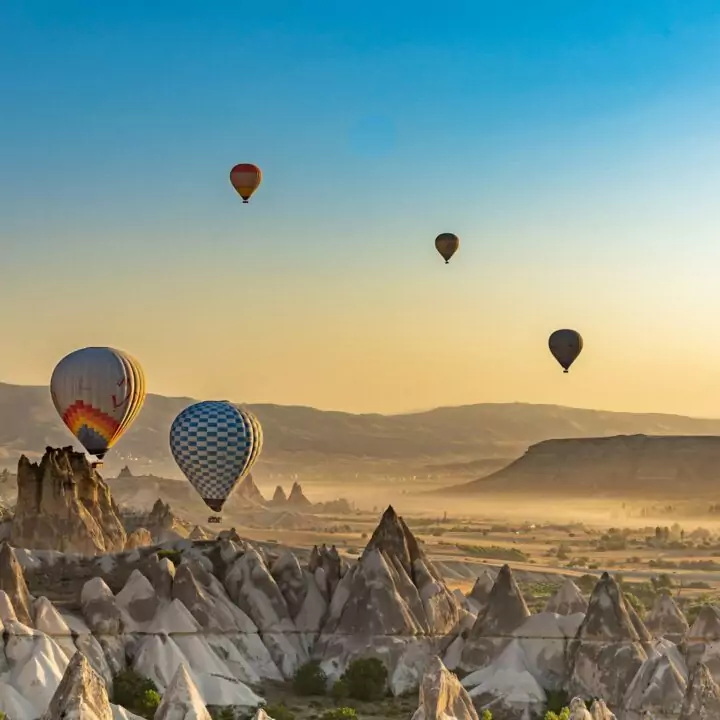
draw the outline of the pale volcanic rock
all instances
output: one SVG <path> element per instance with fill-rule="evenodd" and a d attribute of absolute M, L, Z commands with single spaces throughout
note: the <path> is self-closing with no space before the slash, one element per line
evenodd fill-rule
<path fill-rule="evenodd" d="M 5 592 L 16 617 L 21 623 L 32 625 L 31 614 L 30 610 L 32 601 L 25 579 L 23 571 L 13 547 L 4 541 L 0 546 L 0 590 Z"/>
<path fill-rule="evenodd" d="M 4 590 L 0 590 L 0 622 L 5 623 L 12 621 L 17 621 L 18 619 L 9 596 Z"/>
<path fill-rule="evenodd" d="M 720 679 L 720 609 L 712 605 L 704 605 L 700 610 L 695 621 L 686 633 L 685 644 L 688 668 L 692 672 L 698 663 L 702 663 L 707 666 L 712 675 L 716 680 Z"/>
<path fill-rule="evenodd" d="M 126 658 L 125 645 L 121 636 L 125 628 L 125 619 L 114 595 L 102 578 L 95 577 L 85 583 L 81 593 L 81 602 L 83 617 L 88 626 L 101 644 L 111 671 L 114 675 L 126 668 Z"/>
<path fill-rule="evenodd" d="M 326 545 L 319 546 L 314 546 L 311 552 L 308 564 L 308 570 L 314 574 L 317 584 L 325 599 L 329 601 L 333 596 L 342 576 L 344 575 L 347 569 L 334 544 L 328 549 Z"/>
<path fill-rule="evenodd" d="M 141 547 L 152 546 L 154 541 L 152 535 L 148 529 L 140 527 L 132 531 L 127 537 L 125 548 L 126 550 L 130 550 Z"/>
<path fill-rule="evenodd" d="M 616 716 L 608 708 L 604 700 L 600 699 L 594 699 L 590 708 L 590 714 L 593 720 L 616 720 Z M 652 718 L 648 717 L 643 720 L 652 720 Z"/>
<path fill-rule="evenodd" d="M 73 639 L 71 630 L 62 616 L 47 598 L 43 596 L 36 600 L 33 607 L 35 621 L 34 625 L 37 630 L 52 638 L 65 653 L 68 659 L 72 658 L 76 652 L 77 648 Z"/>
<path fill-rule="evenodd" d="M 505 564 L 500 570 L 490 593 L 485 610 L 480 614 L 470 631 L 464 645 L 459 666 L 468 673 L 490 664 L 510 641 L 513 633 L 530 615 L 525 601 L 509 566 Z"/>
<path fill-rule="evenodd" d="M 484 611 L 488 601 L 490 593 L 494 584 L 494 579 L 486 569 L 481 575 L 477 577 L 472 589 L 466 598 L 470 610 L 477 615 Z"/>
<path fill-rule="evenodd" d="M 627 608 L 623 595 L 614 579 L 605 572 L 592 593 L 586 616 L 568 652 L 570 670 L 569 691 L 574 695 L 587 699 L 601 697 L 613 706 L 620 706 L 628 688 L 647 656 Z"/>
<path fill-rule="evenodd" d="M 434 657 L 429 662 L 419 689 L 419 707 L 413 715 L 411 720 L 478 720 L 478 715 L 469 696 L 454 673 L 449 672 L 438 657 Z"/>
<path fill-rule="evenodd" d="M 168 601 L 171 599 L 174 579 L 176 571 L 175 566 L 167 557 L 160 558 L 157 553 L 153 553 L 147 557 L 142 565 L 142 572 L 148 579 L 152 585 L 158 598 L 162 601 Z"/>
<path fill-rule="evenodd" d="M 455 598 L 422 553 L 414 537 L 401 518 L 389 507 L 357 563 L 341 578 L 333 595 L 326 620 L 314 651 L 322 660 L 322 666 L 331 681 L 335 681 L 354 658 L 370 655 L 378 656 L 388 668 L 388 681 L 391 692 L 399 694 L 417 686 L 431 657 L 441 651 L 442 638 L 459 623 L 460 609 Z M 318 552 L 315 562 L 322 556 Z"/>
<path fill-rule="evenodd" d="M 18 491 L 17 503 L 11 531 L 11 541 L 14 546 L 39 550 L 55 550 L 91 555 L 123 550 L 127 539 L 116 505 L 106 483 L 92 467 L 83 453 L 74 452 L 71 447 L 59 449 L 48 448 L 40 463 L 31 463 L 24 455 L 20 458 L 17 477 Z"/>
<path fill-rule="evenodd" d="M 544 612 L 528 617 L 512 634 L 517 639 L 525 655 L 527 667 L 545 690 L 562 690 L 568 681 L 567 664 L 567 655 L 571 644 L 585 616 L 582 612 L 571 615 L 562 615 Z"/>
<path fill-rule="evenodd" d="M 296 556 L 291 551 L 286 551 L 272 564 L 271 573 L 277 584 L 284 598 L 291 616 L 296 616 L 302 607 L 308 589 L 305 577 Z"/>
<path fill-rule="evenodd" d="M 42 720 L 113 720 L 113 715 L 104 681 L 93 669 L 85 656 L 77 652 L 70 662 L 46 712 L 42 715 Z"/>
<path fill-rule="evenodd" d="M 569 720 L 593 720 L 592 714 L 589 712 L 583 699 L 578 697 L 575 697 L 571 699 L 568 707 L 570 711 Z"/>
<path fill-rule="evenodd" d="M 578 613 L 587 613 L 588 603 L 578 587 L 570 578 L 566 578 L 563 584 L 552 598 L 548 601 L 543 612 L 554 613 L 561 615 L 572 615 Z"/>
<path fill-rule="evenodd" d="M 185 664 L 180 664 L 171 682 L 167 687 L 161 703 L 154 716 L 154 720 L 211 720 L 211 717 L 197 687 L 189 674 Z"/>
<path fill-rule="evenodd" d="M 678 720 L 716 720 L 720 715 L 720 688 L 714 680 L 707 666 L 702 663 L 698 663 L 691 674 L 688 684 L 687 691 Z"/>
<path fill-rule="evenodd" d="M 146 577 L 138 570 L 133 570 L 125 585 L 115 598 L 116 605 L 122 611 L 140 627 L 149 622 L 154 618 L 158 610 L 160 602 L 154 587 Z M 125 628 L 130 631 L 133 628 Z"/>
<path fill-rule="evenodd" d="M 658 720 L 674 720 L 680 713 L 687 688 L 686 680 L 681 671 L 675 665 L 669 653 L 647 659 L 640 668 L 627 691 L 622 706 L 625 710 L 624 720 L 644 720 L 648 712 Z"/>
<path fill-rule="evenodd" d="M 689 626 L 685 617 L 673 598 L 667 593 L 662 592 L 655 597 L 652 608 L 645 621 L 645 625 L 653 637 L 660 638 L 666 638 L 675 643 L 680 643 L 688 631 Z"/>
<path fill-rule="evenodd" d="M 246 552 L 235 561 L 225 577 L 225 585 L 230 597 L 253 621 L 262 633 L 264 642 L 277 666 L 288 680 L 292 678 L 297 668 L 308 660 L 307 652 L 297 637 L 297 630 L 290 616 L 284 597 L 261 556 L 254 547 L 249 547 Z"/>
<path fill-rule="evenodd" d="M 506 646 L 495 661 L 463 678 L 462 685 L 467 688 L 475 706 L 480 710 L 490 709 L 494 717 L 505 718 L 531 718 L 543 712 L 547 699 L 546 693 L 528 667 L 527 658 L 518 639 L 514 639 Z"/>

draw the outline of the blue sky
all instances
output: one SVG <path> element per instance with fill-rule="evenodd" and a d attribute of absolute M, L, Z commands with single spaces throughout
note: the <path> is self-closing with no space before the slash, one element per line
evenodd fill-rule
<path fill-rule="evenodd" d="M 294 312 L 332 333 L 343 318 L 321 319 L 328 304 L 346 308 L 346 321 L 359 327 L 370 310 L 393 318 L 392 335 L 414 309 L 430 318 L 450 292 L 458 312 L 452 332 L 483 324 L 467 308 L 480 308 L 485 322 L 499 325 L 521 316 L 541 338 L 555 320 L 601 325 L 602 313 L 625 320 L 624 333 L 647 326 L 666 294 L 668 274 L 674 274 L 678 301 L 664 309 L 656 341 L 674 331 L 685 342 L 696 341 L 720 304 L 715 294 L 698 294 L 698 276 L 714 282 L 710 269 L 720 258 L 717 248 L 720 139 L 720 4 L 702 0 L 455 2 L 446 3 L 307 0 L 256 3 L 147 0 L 4 0 L 0 7 L 0 253 L 0 297 L 11 306 L 31 272 L 48 280 L 66 274 L 54 297 L 49 286 L 0 323 L 3 335 L 39 322 L 57 323 L 73 311 L 84 328 L 33 347 L 37 366 L 19 354 L 0 360 L 0 376 L 7 380 L 41 381 L 48 360 L 72 343 L 109 342 L 113 333 L 97 334 L 103 316 L 89 296 L 111 305 L 105 324 L 119 338 L 141 347 L 159 373 L 167 359 L 160 345 L 132 327 L 142 312 L 161 326 L 172 312 L 210 314 L 256 300 L 267 312 L 254 330 L 254 347 L 273 331 L 273 317 Z M 438 272 L 431 240 L 445 229 L 464 239 L 451 281 L 428 289 Z M 227 181 L 231 165 L 256 161 L 266 176 L 250 206 L 240 206 Z M 229 380 L 217 390 L 282 402 L 288 389 L 265 382 L 259 396 Z M 196 391 L 189 373 L 159 382 L 156 390 L 184 394 Z M 548 399 L 536 389 L 508 382 L 498 399 Z M 410 387 L 396 408 L 441 403 L 442 395 L 414 398 Z M 361 407 L 340 387 L 321 401 L 337 407 Z M 471 386 L 465 401 L 488 399 L 488 387 Z M 612 406 L 640 408 L 646 400 L 617 398 Z M 546 293 L 541 309 L 521 293 Z M 595 395 L 579 395 L 575 404 L 596 403 Z M 83 283 L 74 279 L 78 266 L 89 268 Z M 694 401 L 685 411 L 712 412 Z M 441 332 L 432 344 L 454 343 Z M 720 362 L 720 345 L 705 350 Z"/>

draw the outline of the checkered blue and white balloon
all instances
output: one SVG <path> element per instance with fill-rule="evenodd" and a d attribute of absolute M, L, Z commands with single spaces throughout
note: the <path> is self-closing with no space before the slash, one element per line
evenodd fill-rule
<path fill-rule="evenodd" d="M 261 451 L 263 438 L 261 426 L 256 417 L 246 409 L 239 409 L 227 401 L 204 401 L 191 405 L 180 412 L 173 422 L 170 431 L 170 448 L 173 456 L 180 469 L 210 508 L 218 513 L 241 479 L 250 471 Z"/>

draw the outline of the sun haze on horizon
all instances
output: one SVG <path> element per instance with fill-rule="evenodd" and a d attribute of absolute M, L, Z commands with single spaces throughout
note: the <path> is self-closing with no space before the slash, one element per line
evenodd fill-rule
<path fill-rule="evenodd" d="M 714 331 L 720 305 L 720 204 L 716 203 L 720 172 L 720 6 L 710 0 L 585 4 L 560 0 L 549 10 L 533 2 L 453 2 L 439 16 L 431 3 L 369 1 L 355 7 L 287 0 L 253 6 L 168 0 L 95 3 L 6 0 L 0 8 L 0 66 L 6 68 L 0 129 L 0 292 L 6 311 L 0 318 L 0 379 L 10 383 L 47 384 L 56 361 L 79 346 L 108 345 L 124 349 L 141 360 L 151 393 L 302 405 L 359 412 L 388 412 L 479 402 L 522 402 L 720 417 L 720 340 Z M 566 376 L 546 348 L 549 333 L 565 326 L 581 331 L 586 348 Z M 228 183 L 229 168 L 240 162 L 258 163 L 264 182 L 245 206 Z M 432 245 L 440 232 L 457 232 L 462 244 L 448 266 Z"/>

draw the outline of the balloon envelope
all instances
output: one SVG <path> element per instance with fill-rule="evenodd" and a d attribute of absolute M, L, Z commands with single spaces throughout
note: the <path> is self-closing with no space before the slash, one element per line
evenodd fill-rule
<path fill-rule="evenodd" d="M 458 236 L 452 233 L 442 233 L 436 237 L 435 244 L 437 250 L 445 260 L 446 264 L 459 248 L 459 240 Z"/>
<path fill-rule="evenodd" d="M 90 347 L 74 351 L 62 359 L 53 371 L 50 386 L 52 400 L 63 421 L 88 452 L 101 459 L 130 426 L 140 412 L 146 396 L 146 385 L 143 371 L 137 360 L 125 352 L 107 347 Z"/>
<path fill-rule="evenodd" d="M 549 342 L 549 350 L 567 374 L 570 367 L 579 355 L 583 348 L 583 340 L 581 336 L 577 331 L 569 329 L 562 329 L 554 332 L 550 335 Z"/>
<path fill-rule="evenodd" d="M 230 181 L 234 188 L 246 203 L 259 186 L 262 180 L 262 173 L 259 167 L 250 163 L 241 163 L 233 167 L 230 173 Z"/>
<path fill-rule="evenodd" d="M 256 417 L 246 409 L 239 409 L 227 401 L 203 401 L 185 408 L 173 421 L 170 431 L 170 448 L 176 463 L 207 505 L 218 513 L 239 482 L 250 470 L 262 450 L 262 429 Z"/>

